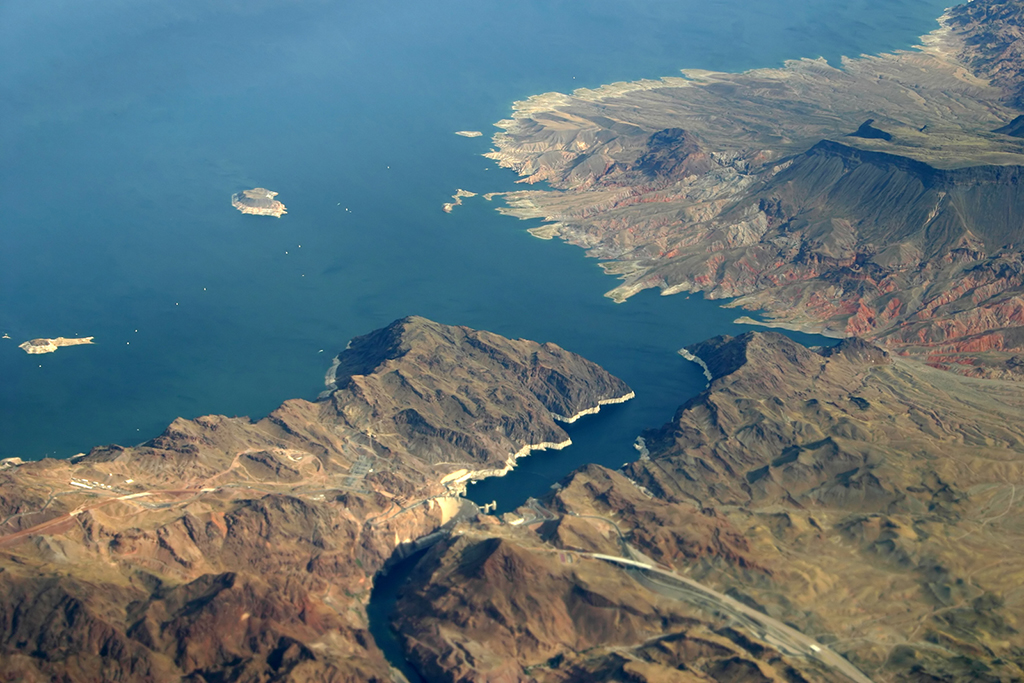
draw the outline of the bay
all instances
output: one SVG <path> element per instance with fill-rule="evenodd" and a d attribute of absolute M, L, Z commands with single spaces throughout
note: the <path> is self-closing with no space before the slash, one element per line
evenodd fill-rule
<path fill-rule="evenodd" d="M 519 482 L 503 481 L 507 507 L 545 487 L 580 462 L 618 465 L 635 455 L 630 444 L 641 429 L 660 424 L 705 382 L 698 369 L 674 354 L 680 346 L 717 334 L 742 332 L 714 302 L 644 293 L 619 306 L 600 296 L 616 284 L 577 248 L 529 237 L 526 223 L 498 215 L 478 196 L 446 215 L 440 207 L 458 187 L 478 192 L 513 190 L 515 177 L 479 156 L 490 148 L 491 123 L 508 115 L 512 101 L 534 93 L 677 73 L 680 67 L 737 70 L 820 54 L 836 64 L 841 56 L 903 48 L 933 27 L 944 3 L 927 0 L 884 2 L 694 0 L 467 2 L 194 2 L 48 0 L 0 5 L 0 332 L 12 337 L 0 342 L 0 457 L 65 457 L 103 443 L 136 443 L 157 435 L 173 418 L 215 413 L 261 417 L 289 397 L 315 397 L 331 358 L 351 338 L 409 314 L 555 343 L 585 355 L 631 383 L 639 398 L 572 426 L 575 448 L 532 457 Z M 256 185 L 274 189 L 290 212 L 280 219 L 239 215 L 228 203 L 231 193 Z M 95 336 L 96 344 L 30 357 L 15 346 L 32 337 Z M 469 139 L 452 135 L 462 129 L 482 130 L 484 137 Z"/>
<path fill-rule="evenodd" d="M 676 74 L 681 67 L 735 71 L 820 55 L 829 60 L 902 48 L 932 28 L 945 3 L 934 0 L 762 0 L 590 0 L 336 2 L 291 1 L 42 0 L 0 4 L 0 328 L 12 338 L 0 340 L 0 457 L 65 457 L 105 442 L 136 443 L 157 435 L 173 418 L 215 413 L 261 417 L 289 397 L 315 397 L 332 356 L 350 339 L 408 314 L 556 343 L 596 361 L 631 384 L 638 397 L 568 426 L 575 446 L 522 459 L 513 474 L 471 486 L 470 497 L 510 510 L 586 461 L 615 467 L 636 456 L 632 442 L 642 429 L 660 425 L 706 382 L 698 367 L 675 354 L 679 347 L 716 334 L 744 332 L 712 301 L 644 292 L 620 306 L 600 296 L 616 284 L 577 248 L 529 237 L 526 223 L 499 216 L 478 196 L 446 215 L 440 207 L 458 187 L 478 192 L 513 190 L 515 178 L 479 156 L 489 149 L 490 124 L 509 115 L 512 101 L 542 92 Z M 368 611 L 374 636 L 394 664 L 415 680 L 386 621 L 412 559 L 380 581 Z M 228 203 L 231 193 L 257 185 L 274 189 L 290 211 L 281 220 L 239 215 Z M 31 337 L 96 336 L 96 344 L 30 357 L 15 346 Z M 484 131 L 479 139 L 455 137 L 463 129 Z M 794 334 L 806 344 L 823 340 Z"/>

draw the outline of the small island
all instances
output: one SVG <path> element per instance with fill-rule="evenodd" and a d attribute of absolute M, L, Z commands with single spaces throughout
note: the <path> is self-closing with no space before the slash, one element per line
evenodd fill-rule
<path fill-rule="evenodd" d="M 462 199 L 477 196 L 477 193 L 464 190 L 460 188 L 452 196 L 453 202 L 444 203 L 442 209 L 447 213 L 451 213 L 454 207 L 462 205 L 463 203 Z"/>
<path fill-rule="evenodd" d="M 24 350 L 29 354 L 36 354 L 51 353 L 55 351 L 60 347 L 88 344 L 93 344 L 93 336 L 81 338 L 68 338 L 60 337 L 51 339 L 43 338 L 32 339 L 19 345 L 19 348 Z"/>
<path fill-rule="evenodd" d="M 483 133 L 479 131 L 471 131 L 466 130 L 462 131 L 456 131 L 455 134 L 464 137 L 472 138 L 479 137 L 483 135 Z"/>
<path fill-rule="evenodd" d="M 242 213 L 258 215 L 265 215 L 279 217 L 287 212 L 284 203 L 273 199 L 279 193 L 262 188 L 249 189 L 232 195 L 232 205 Z"/>

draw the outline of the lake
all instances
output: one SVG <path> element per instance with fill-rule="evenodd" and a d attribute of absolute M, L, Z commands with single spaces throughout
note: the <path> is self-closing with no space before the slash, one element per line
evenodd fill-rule
<path fill-rule="evenodd" d="M 290 397 L 315 398 L 331 359 L 352 338 L 409 314 L 562 345 L 599 363 L 634 387 L 638 398 L 571 425 L 574 448 L 531 456 L 508 478 L 473 487 L 473 499 L 513 507 L 585 461 L 617 466 L 636 455 L 631 442 L 643 428 L 660 425 L 705 383 L 699 368 L 675 355 L 678 348 L 716 334 L 745 331 L 731 323 L 736 314 L 701 299 L 643 293 L 620 306 L 601 296 L 616 284 L 576 247 L 534 239 L 524 231 L 532 224 L 499 215 L 478 196 L 446 215 L 440 208 L 459 187 L 479 193 L 514 189 L 515 176 L 480 156 L 490 148 L 491 123 L 509 115 L 512 101 L 536 93 L 677 73 L 680 68 L 739 70 L 806 56 L 830 59 L 906 47 L 932 28 L 945 3 L 929 0 L 677 1 L 387 1 L 378 3 L 273 1 L 160 3 L 146 0 L 50 1 L 0 4 L 0 331 L 12 338 L 0 340 L 0 457 L 66 457 L 104 443 L 133 444 L 156 436 L 173 418 L 215 413 L 261 417 Z M 230 206 L 230 194 L 257 185 L 275 190 L 290 212 L 280 219 L 241 215 Z M 30 357 L 15 346 L 31 337 L 88 336 L 97 343 Z M 471 140 L 452 134 L 465 128 L 486 133 Z"/>

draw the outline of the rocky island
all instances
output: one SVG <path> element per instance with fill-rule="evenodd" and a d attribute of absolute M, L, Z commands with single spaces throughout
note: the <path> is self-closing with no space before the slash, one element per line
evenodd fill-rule
<path fill-rule="evenodd" d="M 558 421 L 630 394 L 629 387 L 594 364 L 558 347 L 409 318 L 352 341 L 334 362 L 328 391 L 316 401 L 290 400 L 261 421 L 212 415 L 173 422 L 161 436 L 134 447 L 104 446 L 66 461 L 8 462 L 0 470 L 0 671 L 6 680 L 209 680 L 389 681 L 393 674 L 368 632 L 364 606 L 378 571 L 424 536 L 477 511 L 459 495 L 469 479 L 503 474 L 531 450 L 570 441 Z"/>
<path fill-rule="evenodd" d="M 263 188 L 255 188 L 237 193 L 232 195 L 232 205 L 242 213 L 257 215 L 265 215 L 279 217 L 287 212 L 283 203 L 273 198 L 279 194 Z"/>
<path fill-rule="evenodd" d="M 452 196 L 452 202 L 447 202 L 442 205 L 442 210 L 447 213 L 451 213 L 454 208 L 463 204 L 462 199 L 477 196 L 477 193 L 476 193 L 459 188 Z"/>
<path fill-rule="evenodd" d="M 51 339 L 43 338 L 32 339 L 19 345 L 19 348 L 24 350 L 29 354 L 36 354 L 51 353 L 55 351 L 60 347 L 89 344 L 93 344 L 93 336 L 81 338 L 68 338 L 60 337 Z"/>
<path fill-rule="evenodd" d="M 506 214 L 546 221 L 530 232 L 580 245 L 623 281 L 607 295 L 619 302 L 648 287 L 666 294 L 695 291 L 743 309 L 764 311 L 769 322 L 837 336 L 861 335 L 897 352 L 960 373 L 982 377 L 1024 378 L 1024 184 L 1024 141 L 1019 135 L 1024 75 L 1021 2 L 978 0 L 951 9 L 916 50 L 845 60 L 840 70 L 820 60 L 796 60 L 779 69 L 761 69 L 738 74 L 685 70 L 682 77 L 622 83 L 566 94 L 548 93 L 515 104 L 513 118 L 500 122 L 491 158 L 522 175 L 525 183 L 544 181 L 553 189 L 506 194 Z"/>

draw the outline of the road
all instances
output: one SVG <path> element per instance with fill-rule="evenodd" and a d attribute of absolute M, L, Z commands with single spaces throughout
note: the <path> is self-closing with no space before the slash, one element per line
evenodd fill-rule
<path fill-rule="evenodd" d="M 775 619 L 705 585 L 660 566 L 653 560 L 631 546 L 614 520 L 599 516 L 568 513 L 574 516 L 598 520 L 613 526 L 618 535 L 623 555 L 619 557 L 594 553 L 580 553 L 582 555 L 624 566 L 638 583 L 657 593 L 685 601 L 707 610 L 727 615 L 771 645 L 790 655 L 814 659 L 856 683 L 873 683 L 871 679 L 840 655 L 814 639 Z M 543 516 L 554 515 L 532 499 L 530 507 Z"/>
<path fill-rule="evenodd" d="M 623 566 L 642 585 L 653 591 L 666 596 L 687 601 L 703 609 L 727 615 L 765 641 L 790 655 L 811 658 L 840 673 L 854 683 L 873 683 L 870 679 L 839 654 L 793 628 L 728 596 L 689 578 L 662 567 L 630 545 L 614 520 L 598 516 L 569 513 L 575 516 L 595 519 L 612 525 L 617 533 L 623 553 L 622 557 L 593 553 L 578 553 L 582 556 Z M 0 547 L 18 542 L 28 536 L 55 532 L 82 513 L 116 502 L 158 495 L 195 495 L 216 490 L 211 488 L 157 490 L 109 497 L 92 505 L 81 507 L 26 529 L 0 537 Z M 524 507 L 530 508 L 537 516 L 525 521 L 532 522 L 557 518 L 557 514 L 545 508 L 536 499 L 529 499 Z M 461 510 L 451 522 L 460 519 L 465 511 Z M 227 485 L 233 488 L 239 485 Z"/>
<path fill-rule="evenodd" d="M 41 523 L 20 531 L 0 536 L 0 548 L 15 543 L 29 536 L 50 533 L 59 533 L 62 526 L 69 522 L 84 512 L 97 509 L 116 502 L 147 497 L 159 493 L 179 495 L 200 493 L 202 489 L 180 489 L 155 492 L 150 491 L 110 497 L 88 506 L 80 506 L 68 513 L 62 514 Z"/>
<path fill-rule="evenodd" d="M 693 580 L 657 566 L 651 560 L 625 543 L 629 558 L 590 553 L 586 555 L 593 558 L 625 566 L 633 577 L 643 586 L 662 595 L 683 600 L 709 611 L 726 614 L 747 629 L 753 631 L 763 640 L 787 654 L 814 659 L 856 683 L 874 683 L 870 679 L 843 657 L 826 646 L 785 624 L 730 597 Z"/>

